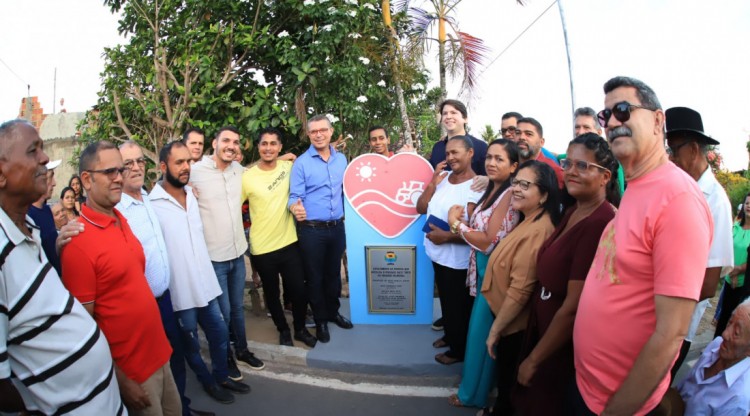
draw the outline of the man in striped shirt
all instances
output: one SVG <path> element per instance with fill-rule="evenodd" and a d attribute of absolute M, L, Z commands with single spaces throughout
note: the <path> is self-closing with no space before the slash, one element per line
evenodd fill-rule
<path fill-rule="evenodd" d="M 10 412 L 23 411 L 42 414 L 107 415 L 127 414 L 121 402 L 110 351 L 106 340 L 94 321 L 81 305 L 63 286 L 56 272 L 49 263 L 42 249 L 39 230 L 26 214 L 29 206 L 46 191 L 48 156 L 42 151 L 43 143 L 34 127 L 24 120 L 13 120 L 0 125 L 0 261 L 0 374 L 0 411 Z"/>

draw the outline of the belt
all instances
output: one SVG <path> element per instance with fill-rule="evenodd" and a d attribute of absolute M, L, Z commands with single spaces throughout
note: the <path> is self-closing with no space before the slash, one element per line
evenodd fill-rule
<path fill-rule="evenodd" d="M 344 218 L 339 218 L 341 219 L 326 221 L 308 220 L 300 221 L 299 224 L 305 226 L 316 228 L 332 228 L 338 225 L 343 223 Z"/>

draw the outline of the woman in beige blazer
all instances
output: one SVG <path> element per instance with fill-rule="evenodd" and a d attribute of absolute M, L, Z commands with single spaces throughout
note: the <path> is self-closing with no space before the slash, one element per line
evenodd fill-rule
<path fill-rule="evenodd" d="M 560 193 L 554 171 L 545 163 L 533 160 L 522 163 L 512 183 L 511 207 L 522 214 L 522 221 L 500 243 L 489 258 L 485 277 L 481 291 L 485 297 L 495 318 L 487 340 L 488 353 L 497 363 L 497 383 L 498 395 L 492 414 L 497 415 L 514 414 L 510 398 L 511 390 L 515 383 L 519 355 L 529 314 L 529 300 L 537 282 L 535 270 L 538 250 L 553 231 L 561 216 Z"/>

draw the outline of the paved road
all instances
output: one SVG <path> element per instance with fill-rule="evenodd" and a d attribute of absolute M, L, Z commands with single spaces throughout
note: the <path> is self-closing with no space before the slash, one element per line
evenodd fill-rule
<path fill-rule="evenodd" d="M 245 380 L 252 388 L 251 394 L 243 395 L 236 395 L 236 401 L 229 405 L 220 404 L 208 397 L 192 374 L 188 375 L 187 392 L 193 403 L 191 407 L 203 410 L 210 410 L 221 416 L 237 416 L 241 415 L 268 416 L 302 415 L 307 416 L 334 416 L 341 415 L 354 416 L 409 415 L 420 416 L 427 415 L 466 416 L 476 414 L 477 409 L 455 408 L 448 405 L 446 398 L 407 397 L 360 393 L 274 380 L 259 375 L 260 374 L 245 374 Z"/>

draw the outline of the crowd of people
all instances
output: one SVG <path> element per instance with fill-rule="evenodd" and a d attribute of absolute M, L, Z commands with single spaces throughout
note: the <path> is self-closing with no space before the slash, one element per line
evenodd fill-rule
<path fill-rule="evenodd" d="M 445 137 L 436 143 L 429 158 L 435 173 L 416 203 L 417 212 L 442 220 L 446 228 L 433 221 L 424 238 L 424 250 L 432 262 L 445 333 L 433 343 L 438 364 L 463 363 L 461 384 L 448 403 L 479 408 L 482 415 L 587 415 L 708 414 L 745 415 L 750 411 L 750 302 L 744 277 L 750 242 L 750 194 L 734 226 L 729 200 L 707 164 L 706 148 L 719 142 L 704 133 L 700 114 L 684 106 L 663 110 L 652 88 L 634 78 L 616 77 L 604 84 L 605 109 L 598 113 L 588 107 L 575 110 L 575 135 L 562 156 L 546 150 L 541 122 L 512 111 L 502 115 L 501 137 L 488 143 L 467 134 L 468 111 L 462 102 L 448 99 L 438 106 Z M 143 150 L 135 141 L 90 143 L 80 154 L 79 169 L 54 206 L 47 205 L 56 184 L 54 173 L 61 161 L 49 161 L 37 131 L 24 120 L 0 124 L 0 278 L 0 410 L 45 414 L 212 415 L 192 408 L 185 394 L 186 362 L 210 398 L 225 404 L 250 391 L 238 366 L 262 371 L 264 363 L 248 350 L 243 308 L 247 251 L 263 285 L 265 301 L 282 345 L 293 346 L 295 340 L 311 348 L 330 341 L 329 322 L 347 330 L 354 325 L 340 313 L 341 259 L 346 247 L 342 182 L 347 161 L 331 142 L 334 131 L 329 119 L 319 114 L 306 122 L 310 147 L 302 155 L 282 154 L 283 134 L 274 128 L 262 129 L 254 139 L 261 159 L 248 169 L 241 165 L 240 132 L 231 125 L 217 130 L 211 143 L 214 152 L 204 157 L 205 132 L 193 127 L 158 151 L 159 180 L 148 193 L 144 188 L 147 165 Z M 704 311 L 723 279 L 715 337 L 686 377 L 669 386 L 687 354 Z M 374 126 L 369 133 L 372 152 L 392 157 L 387 128 Z M 211 367 L 201 355 L 198 327 L 206 334 Z M 252 223 L 248 239 L 243 228 L 242 204 L 246 201 Z M 315 335 L 305 327 L 308 305 L 314 320 Z M 284 313 L 287 302 L 293 318 L 291 329 Z"/>

